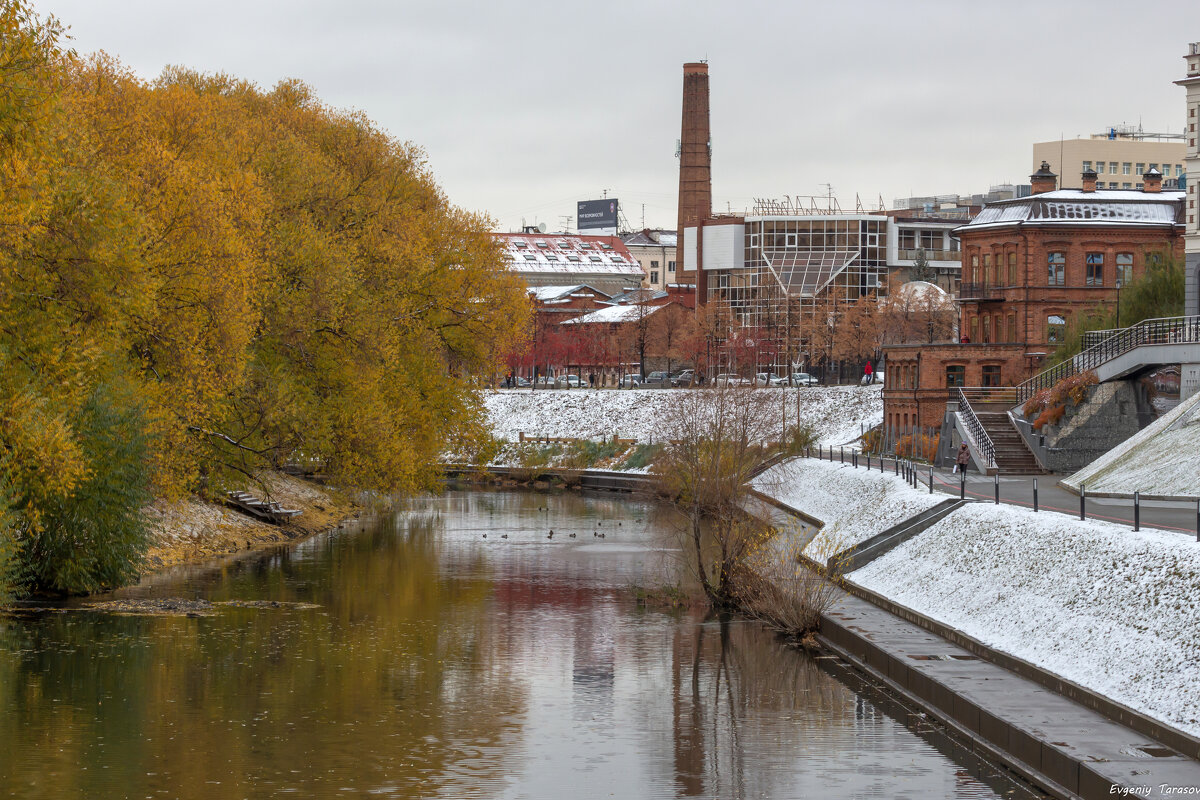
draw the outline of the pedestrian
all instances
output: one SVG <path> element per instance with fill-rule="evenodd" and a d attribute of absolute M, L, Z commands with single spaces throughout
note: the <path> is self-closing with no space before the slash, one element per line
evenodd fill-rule
<path fill-rule="evenodd" d="M 966 442 L 962 442 L 956 456 L 954 470 L 957 474 L 960 470 L 965 474 L 968 465 L 970 461 L 970 454 L 968 446 Z"/>
<path fill-rule="evenodd" d="M 596 384 L 596 374 L 593 372 L 589 372 L 589 387 L 594 389 Z"/>
<path fill-rule="evenodd" d="M 874 383 L 874 372 L 872 363 L 869 358 L 865 363 L 863 384 L 868 385 Z"/>

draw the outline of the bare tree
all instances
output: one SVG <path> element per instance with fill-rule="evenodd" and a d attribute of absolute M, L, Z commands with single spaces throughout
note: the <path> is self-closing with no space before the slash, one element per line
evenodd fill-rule
<path fill-rule="evenodd" d="M 690 563 L 709 602 L 716 607 L 737 606 L 739 574 L 746 568 L 746 560 L 772 534 L 769 525 L 743 512 L 743 504 L 752 472 L 763 460 L 767 438 L 775 431 L 775 396 L 736 386 L 713 386 L 705 389 L 676 393 L 664 421 L 673 438 L 654 468 L 662 491 L 683 520 L 683 539 Z"/>

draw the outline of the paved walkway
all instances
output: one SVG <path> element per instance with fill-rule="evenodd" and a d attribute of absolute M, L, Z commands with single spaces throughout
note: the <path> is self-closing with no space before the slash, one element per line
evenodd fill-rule
<path fill-rule="evenodd" d="M 999 476 L 1000 502 L 1032 508 L 1034 480 L 1038 483 L 1038 510 L 1065 513 L 1078 517 L 1080 510 L 1080 498 L 1056 485 L 1061 476 L 1054 475 L 1035 476 Z M 1193 502 L 1142 500 L 1140 504 L 1140 525 L 1172 531 L 1196 537 L 1198 521 L 1197 505 Z M 1085 502 L 1086 517 L 1133 526 L 1134 518 L 1133 502 L 1129 499 L 1088 497 Z M 966 498 L 994 502 L 995 477 L 968 472 L 966 482 Z M 934 490 L 951 495 L 959 495 L 959 476 L 947 470 L 935 469 L 933 473 Z M 920 467 L 920 485 L 928 487 L 929 467 Z M 894 473 L 893 461 L 885 460 L 885 472 Z M 872 469 L 879 469 L 878 459 L 872 459 Z M 860 458 L 860 469 L 865 468 L 865 460 Z"/>

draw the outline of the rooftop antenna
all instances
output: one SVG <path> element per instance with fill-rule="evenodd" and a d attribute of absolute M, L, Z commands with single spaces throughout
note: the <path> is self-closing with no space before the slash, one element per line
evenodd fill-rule
<path fill-rule="evenodd" d="M 564 215 L 559 217 L 562 222 L 563 230 L 564 233 L 569 233 L 571 221 L 573 220 L 573 216 L 569 215 Z"/>

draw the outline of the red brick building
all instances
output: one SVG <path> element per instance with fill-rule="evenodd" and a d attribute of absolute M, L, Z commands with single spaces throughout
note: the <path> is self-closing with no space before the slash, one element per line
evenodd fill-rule
<path fill-rule="evenodd" d="M 955 387 L 1012 387 L 1039 371 L 1046 356 L 1059 345 L 1072 318 L 1096 307 L 1111 307 L 1117 300 L 1119 289 L 1143 273 L 1147 264 L 1166 255 L 1183 259 L 1184 193 L 1161 191 L 1161 177 L 1155 169 L 1145 175 L 1142 190 L 1096 190 L 1096 173 L 1083 173 L 1083 188 L 1056 190 L 1056 177 L 1045 163 L 1031 178 L 1034 193 L 1028 197 L 991 203 L 970 223 L 955 230 L 962 250 L 959 342 L 884 347 L 888 383 L 884 392 L 885 426 L 897 436 L 918 427 L 939 427 Z"/>

